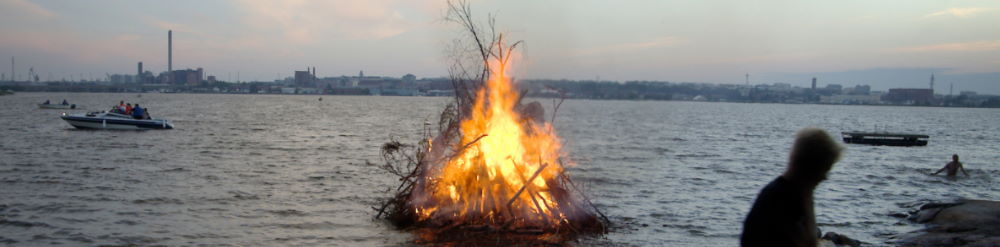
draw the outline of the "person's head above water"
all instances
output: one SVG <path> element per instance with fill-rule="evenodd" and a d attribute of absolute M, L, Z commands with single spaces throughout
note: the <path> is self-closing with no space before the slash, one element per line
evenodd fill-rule
<path fill-rule="evenodd" d="M 789 180 L 813 186 L 817 185 L 826 178 L 827 173 L 838 159 L 843 148 L 835 142 L 823 130 L 815 128 L 806 128 L 798 132 L 797 137 L 790 154 L 788 167 L 786 172 L 781 176 Z"/>
<path fill-rule="evenodd" d="M 952 159 L 953 157 L 953 161 L 959 161 L 959 156 L 957 154 L 953 154 Z"/>

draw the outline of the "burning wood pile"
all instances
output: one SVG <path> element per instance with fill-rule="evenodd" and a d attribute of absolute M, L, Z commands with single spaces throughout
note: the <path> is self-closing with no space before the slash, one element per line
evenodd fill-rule
<path fill-rule="evenodd" d="M 382 154 L 386 163 L 378 166 L 400 177 L 402 182 L 396 189 L 396 194 L 377 209 L 379 218 L 386 218 L 399 227 L 417 229 L 423 242 L 458 242 L 462 245 L 476 243 L 475 241 L 523 243 L 529 241 L 560 242 L 580 233 L 604 232 L 608 221 L 566 174 L 561 143 L 550 121 L 546 122 L 544 110 L 538 102 L 521 104 L 523 93 L 519 93 L 507 73 L 518 42 L 507 46 L 500 34 L 492 35 L 490 40 L 484 40 L 482 34 L 471 18 L 471 11 L 466 4 L 457 5 L 451 4 L 451 14 L 470 34 L 482 59 L 475 75 L 471 76 L 459 61 L 453 69 L 453 85 L 456 91 L 455 102 L 444 109 L 437 126 L 425 128 L 425 138 L 415 146 L 393 141 L 382 146 Z M 552 117 L 558 108 L 556 103 Z M 496 237 L 486 239 L 481 236 Z"/>

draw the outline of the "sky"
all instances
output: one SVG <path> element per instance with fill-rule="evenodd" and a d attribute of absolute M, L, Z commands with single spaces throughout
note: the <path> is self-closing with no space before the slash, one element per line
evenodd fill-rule
<path fill-rule="evenodd" d="M 628 81 L 637 80 L 744 84 L 747 73 L 751 84 L 787 83 L 806 87 L 815 76 L 820 87 L 833 83 L 848 87 L 860 84 L 871 85 L 874 90 L 903 87 L 928 87 L 930 74 L 935 74 L 937 93 L 967 91 L 1000 95 L 1000 1 L 985 0 L 785 1 L 658 1 L 646 0 L 612 1 L 584 0 L 511 1 L 469 0 L 476 18 L 485 23 L 487 15 L 495 15 L 498 29 L 511 39 L 525 41 L 513 72 L 518 78 Z M 319 77 L 364 74 L 398 77 L 411 73 L 420 77 L 447 76 L 451 60 L 447 47 L 461 35 L 458 25 L 445 21 L 447 2 L 414 0 L 322 1 L 293 0 L 277 1 L 240 0 L 176 1 L 126 0 L 56 1 L 0 0 L 0 62 L 14 56 L 16 73 L 23 78 L 32 67 L 42 80 L 102 78 L 107 74 L 135 74 L 136 62 L 143 61 L 145 71 L 162 72 L 167 68 L 166 30 L 173 30 L 173 68 L 200 68 L 222 80 L 268 81 L 293 75 L 293 71 L 314 67 Z M 0 66 L 0 72 L 10 77 L 9 66 Z"/>

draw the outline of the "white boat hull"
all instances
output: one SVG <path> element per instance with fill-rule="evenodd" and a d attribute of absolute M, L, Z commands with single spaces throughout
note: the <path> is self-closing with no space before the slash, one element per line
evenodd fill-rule
<path fill-rule="evenodd" d="M 147 128 L 140 128 L 134 125 L 120 124 L 108 124 L 105 122 L 101 123 L 89 122 L 70 120 L 64 120 L 69 124 L 79 129 L 100 129 L 123 130 L 142 130 Z"/>
<path fill-rule="evenodd" d="M 133 119 L 121 114 L 101 113 L 84 114 L 64 115 L 60 117 L 72 126 L 81 129 L 98 129 L 121 130 L 137 130 L 160 129 L 172 129 L 173 125 L 166 120 L 162 119 Z"/>

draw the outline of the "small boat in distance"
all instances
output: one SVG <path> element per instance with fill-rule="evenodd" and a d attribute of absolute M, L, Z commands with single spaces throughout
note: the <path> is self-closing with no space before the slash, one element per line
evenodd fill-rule
<path fill-rule="evenodd" d="M 926 146 L 928 143 L 929 136 L 920 134 L 888 133 L 889 132 L 842 132 L 842 138 L 845 143 L 854 144 L 880 145 L 891 146 Z"/>
<path fill-rule="evenodd" d="M 38 107 L 42 109 L 75 109 L 77 108 L 76 104 L 38 104 Z"/>
<path fill-rule="evenodd" d="M 46 100 L 44 103 L 38 104 L 39 108 L 44 109 L 75 109 L 77 108 L 76 104 L 70 104 L 64 99 L 61 104 L 51 104 L 49 100 Z"/>
<path fill-rule="evenodd" d="M 103 111 L 105 112 L 96 112 L 76 114 L 69 114 L 63 113 L 61 118 L 74 127 L 81 129 L 103 129 L 126 130 L 168 129 L 173 129 L 173 125 L 168 120 L 162 119 L 136 119 L 128 115 L 112 112 Z"/>

